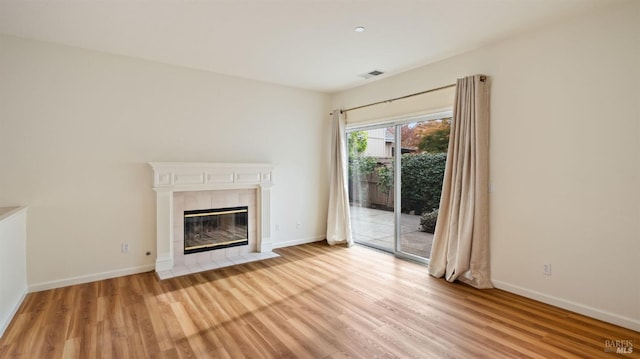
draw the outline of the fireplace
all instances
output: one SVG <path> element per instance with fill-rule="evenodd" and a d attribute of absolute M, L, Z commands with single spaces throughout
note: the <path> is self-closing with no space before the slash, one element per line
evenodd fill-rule
<path fill-rule="evenodd" d="M 272 251 L 271 232 L 271 189 L 273 185 L 272 164 L 154 162 L 149 164 L 153 170 L 153 183 L 156 194 L 156 272 L 161 279 L 253 261 L 277 257 Z M 243 236 L 235 234 L 228 239 L 215 239 L 207 233 L 215 232 L 212 225 L 206 221 L 197 225 L 209 228 L 203 237 L 210 237 L 210 243 L 191 242 L 185 253 L 185 212 L 194 211 L 188 214 L 212 213 L 212 209 L 233 209 L 243 206 L 247 208 L 245 224 L 247 234 Z M 233 232 L 242 232 L 242 220 L 236 220 L 236 228 Z"/>
<path fill-rule="evenodd" d="M 248 206 L 237 207 L 197 210 L 184 211 L 184 254 L 194 253 L 224 248 L 246 245 L 249 243 L 248 218 Z"/>

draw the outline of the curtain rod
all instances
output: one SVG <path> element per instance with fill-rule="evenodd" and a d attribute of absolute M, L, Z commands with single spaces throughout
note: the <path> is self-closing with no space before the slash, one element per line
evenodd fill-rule
<path fill-rule="evenodd" d="M 445 89 L 456 86 L 456 84 L 451 84 L 440 87 L 411 94 L 391 99 L 368 104 L 354 107 L 348 109 L 340 110 L 342 114 L 343 113 L 350 111 L 368 107 L 381 104 L 412 97 L 432 92 Z M 480 81 L 485 82 L 486 76 L 482 75 Z M 332 111 L 329 115 L 333 115 Z"/>
<path fill-rule="evenodd" d="M 341 114 L 342 113 L 368 107 L 385 103 L 389 103 L 395 101 L 420 95 L 456 86 L 456 84 L 451 84 L 445 86 L 415 93 L 395 98 L 387 100 L 380 101 L 373 103 L 368 104 L 354 107 L 348 109 L 340 110 Z M 329 115 L 333 115 L 332 111 Z"/>

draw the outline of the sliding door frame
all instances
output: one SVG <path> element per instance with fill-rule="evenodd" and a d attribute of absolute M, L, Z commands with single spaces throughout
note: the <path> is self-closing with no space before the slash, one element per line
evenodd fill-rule
<path fill-rule="evenodd" d="M 394 227 L 393 254 L 397 257 L 414 261 L 425 264 L 429 264 L 429 259 L 413 254 L 401 251 L 400 241 L 401 237 L 401 183 L 401 162 L 402 150 L 401 152 L 402 135 L 400 130 L 403 125 L 419 122 L 423 122 L 445 118 L 452 118 L 452 109 L 449 110 L 421 115 L 403 117 L 359 124 L 347 124 L 345 127 L 345 137 L 348 133 L 356 131 L 363 131 L 382 128 L 394 127 L 394 132 L 395 150 L 393 155 L 394 163 L 394 173 L 393 178 L 394 182 Z M 386 251 L 386 248 L 372 247 Z M 348 145 L 348 141 L 344 142 Z"/>

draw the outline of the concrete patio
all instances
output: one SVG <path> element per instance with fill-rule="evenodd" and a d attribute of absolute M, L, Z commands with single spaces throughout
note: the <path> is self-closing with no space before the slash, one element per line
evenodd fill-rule
<path fill-rule="evenodd" d="M 393 250 L 394 212 L 363 207 L 351 206 L 350 208 L 352 229 L 352 234 L 355 241 L 365 245 L 369 244 L 382 249 Z M 400 249 L 404 252 L 427 258 L 429 258 L 433 239 L 433 234 L 419 231 L 420 225 L 420 216 L 402 213 L 401 216 L 401 234 Z"/>

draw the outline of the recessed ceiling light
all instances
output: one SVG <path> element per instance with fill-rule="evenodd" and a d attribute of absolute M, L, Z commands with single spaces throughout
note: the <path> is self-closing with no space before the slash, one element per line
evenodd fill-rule
<path fill-rule="evenodd" d="M 355 27 L 354 30 L 356 32 L 361 33 L 365 31 L 365 28 L 362 26 L 357 26 L 359 27 Z"/>

